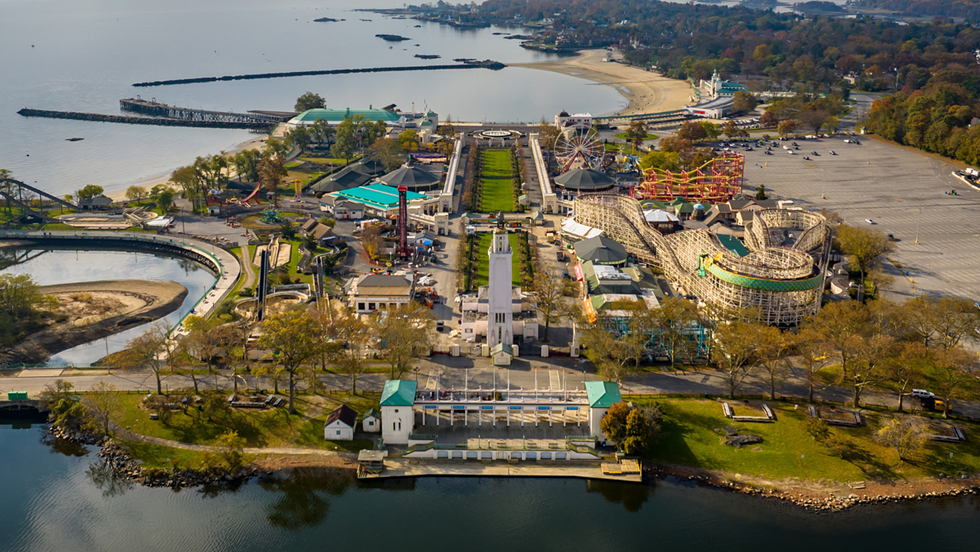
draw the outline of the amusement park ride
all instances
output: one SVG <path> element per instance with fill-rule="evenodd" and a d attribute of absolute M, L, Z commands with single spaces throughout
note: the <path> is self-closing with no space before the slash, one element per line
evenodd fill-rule
<path fill-rule="evenodd" d="M 555 157 L 559 167 L 559 173 L 563 174 L 572 168 L 586 168 L 597 169 L 601 168 L 604 151 L 604 147 L 598 136 L 597 132 L 592 128 L 583 128 L 569 127 L 560 132 L 556 139 L 554 150 Z"/>
<path fill-rule="evenodd" d="M 227 199 L 221 198 L 218 194 L 218 190 L 208 190 L 207 188 L 203 188 L 205 200 L 208 207 L 215 205 L 227 205 L 237 203 L 248 205 L 253 203 L 257 205 L 260 203 L 256 197 L 262 187 L 262 183 L 258 182 L 254 190 L 249 195 L 242 199 L 232 198 Z"/>
<path fill-rule="evenodd" d="M 691 172 L 685 171 L 676 172 L 653 168 L 644 170 L 644 181 L 631 189 L 630 194 L 634 199 L 644 200 L 670 201 L 678 198 L 688 200 L 716 202 L 726 201 L 742 191 L 744 166 L 744 156 L 736 152 L 726 152 Z"/>

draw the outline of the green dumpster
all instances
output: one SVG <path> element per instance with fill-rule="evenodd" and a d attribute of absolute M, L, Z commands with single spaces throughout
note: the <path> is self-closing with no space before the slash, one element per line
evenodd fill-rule
<path fill-rule="evenodd" d="M 28 400 L 28 396 L 27 392 L 16 392 L 12 391 L 8 393 L 8 400 L 15 401 Z"/>

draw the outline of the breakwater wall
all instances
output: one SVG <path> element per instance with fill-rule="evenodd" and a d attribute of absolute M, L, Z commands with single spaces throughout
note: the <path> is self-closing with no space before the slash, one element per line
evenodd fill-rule
<path fill-rule="evenodd" d="M 253 121 L 249 122 L 240 121 L 195 120 L 166 118 L 127 116 L 90 113 L 41 110 L 29 108 L 25 108 L 18 111 L 20 115 L 27 117 L 37 117 L 117 123 L 162 126 L 217 128 L 267 130 L 272 127 L 273 123 Z"/>
<path fill-rule="evenodd" d="M 265 79 L 310 76 L 349 74 L 391 72 L 466 69 L 473 69 L 482 68 L 494 70 L 499 70 L 507 67 L 503 63 L 491 60 L 485 60 L 472 63 L 389 67 L 341 69 L 250 74 L 216 77 L 208 77 L 154 81 L 142 82 L 133 84 L 134 87 L 148 87 L 204 83 L 227 81 Z"/>

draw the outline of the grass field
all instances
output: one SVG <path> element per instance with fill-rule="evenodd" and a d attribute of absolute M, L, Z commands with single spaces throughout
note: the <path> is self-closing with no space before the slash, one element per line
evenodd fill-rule
<path fill-rule="evenodd" d="M 658 138 L 656 134 L 647 133 L 644 140 L 654 140 Z M 623 140 L 627 140 L 626 134 L 624 131 L 623 133 L 619 133 L 614 136 L 617 139 Z"/>
<path fill-rule="evenodd" d="M 665 413 L 662 434 L 650 458 L 660 463 L 679 465 L 778 479 L 795 477 L 813 480 L 823 478 L 841 482 L 879 478 L 895 479 L 934 476 L 940 474 L 972 473 L 980 469 L 980 445 L 974 438 L 958 444 L 929 442 L 912 462 L 900 463 L 896 451 L 881 444 L 875 439 L 876 429 L 893 417 L 890 413 L 866 413 L 869 425 L 857 428 L 834 428 L 830 431 L 845 438 L 849 445 L 844 459 L 807 433 L 804 422 L 807 416 L 802 404 L 797 410 L 792 403 L 768 402 L 777 414 L 776 423 L 740 423 L 724 418 L 720 402 L 689 399 L 660 399 L 645 397 L 629 397 L 638 404 L 658 402 Z M 721 434 L 715 430 L 726 426 L 762 436 L 765 442 L 739 449 L 723 444 Z M 970 435 L 973 424 L 958 422 Z"/>
<path fill-rule="evenodd" d="M 513 212 L 515 208 L 513 194 L 514 186 L 513 181 L 514 177 L 511 164 L 511 149 L 489 149 L 484 152 L 482 171 L 481 212 Z"/>
<path fill-rule="evenodd" d="M 489 258 L 488 251 L 492 242 L 492 233 L 483 233 L 477 246 L 479 267 L 476 279 L 476 289 L 480 286 L 488 284 L 489 276 Z M 521 286 L 521 277 L 519 264 L 516 257 L 516 249 L 518 245 L 516 234 L 512 233 L 508 235 L 511 249 L 515 251 L 512 263 L 512 286 Z"/>
<path fill-rule="evenodd" d="M 298 414 L 290 416 L 285 408 L 258 410 L 247 410 L 222 412 L 209 421 L 195 409 L 189 409 L 186 414 L 176 410 L 166 424 L 158 420 L 149 420 L 149 413 L 139 408 L 144 394 L 120 394 L 119 408 L 113 418 L 117 423 L 135 433 L 191 444 L 210 445 L 219 436 L 229 431 L 235 431 L 246 440 L 246 447 L 306 447 L 353 452 L 373 446 L 369 440 L 340 441 L 328 441 L 323 438 L 323 424 L 327 413 L 344 402 L 360 413 L 369 407 L 377 405 L 378 394 L 368 394 L 350 397 L 342 392 L 324 396 L 314 396 L 304 395 L 295 397 Z M 172 451 L 169 447 L 154 447 L 146 445 L 137 445 L 145 449 L 141 451 L 151 458 L 159 456 L 161 452 L 157 448 Z"/>

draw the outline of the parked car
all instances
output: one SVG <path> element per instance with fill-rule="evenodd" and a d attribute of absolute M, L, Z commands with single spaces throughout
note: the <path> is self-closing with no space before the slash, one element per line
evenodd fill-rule
<path fill-rule="evenodd" d="M 830 150 L 829 153 L 829 154 L 833 156 L 837 155 L 837 154 L 834 150 Z"/>
<path fill-rule="evenodd" d="M 870 225 L 875 225 L 876 223 L 873 219 L 869 218 L 868 218 L 864 221 Z"/>
<path fill-rule="evenodd" d="M 804 156 L 803 159 L 806 160 L 810 160 L 812 159 L 808 156 Z"/>
<path fill-rule="evenodd" d="M 921 399 L 926 398 L 934 398 L 935 394 L 926 390 L 922 389 L 913 389 L 911 393 L 912 397 Z"/>

